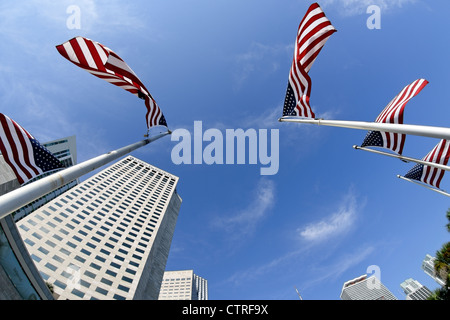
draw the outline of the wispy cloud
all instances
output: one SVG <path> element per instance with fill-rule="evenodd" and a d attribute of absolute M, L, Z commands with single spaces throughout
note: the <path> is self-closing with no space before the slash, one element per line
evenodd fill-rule
<path fill-rule="evenodd" d="M 343 196 L 343 197 L 336 212 L 320 220 L 303 227 L 296 230 L 303 241 L 300 245 L 285 253 L 274 258 L 266 263 L 245 270 L 241 270 L 227 278 L 224 282 L 237 285 L 260 278 L 271 272 L 282 272 L 279 270 L 290 269 L 292 265 L 296 265 L 296 261 L 303 259 L 308 254 L 314 254 L 315 250 L 310 250 L 317 245 L 335 237 L 347 233 L 355 226 L 357 219 L 357 211 L 363 208 L 365 201 L 358 198 L 352 188 Z M 367 244 L 364 248 L 353 253 L 342 257 L 338 257 L 338 261 L 332 264 L 328 263 L 326 267 L 321 268 L 322 272 L 314 272 L 314 275 L 307 281 L 307 286 L 311 286 L 332 276 L 337 277 L 354 265 L 360 262 L 373 252 L 374 247 Z M 326 258 L 327 262 L 332 256 L 331 252 L 327 252 L 312 260 L 308 259 L 313 264 Z M 333 243 L 337 247 L 339 243 Z M 310 270 L 317 270 L 315 267 Z M 328 270 L 333 270 L 332 274 Z"/>
<path fill-rule="evenodd" d="M 324 0 L 321 4 L 324 8 L 329 7 L 335 6 L 340 14 L 344 16 L 352 16 L 356 15 L 365 14 L 368 7 L 372 5 L 378 5 L 383 13 L 390 12 L 396 9 L 401 8 L 405 5 L 413 4 L 417 2 L 417 0 Z"/>
<path fill-rule="evenodd" d="M 257 42 L 253 42 L 250 47 L 246 52 L 239 54 L 235 56 L 235 64 L 236 68 L 234 72 L 234 90 L 240 90 L 244 83 L 256 73 L 260 75 L 269 75 L 278 70 L 280 66 L 278 57 L 281 55 L 291 55 L 294 48 L 293 44 L 285 45 L 268 45 Z"/>
<path fill-rule="evenodd" d="M 268 213 L 275 203 L 275 182 L 264 177 L 258 181 L 252 201 L 243 209 L 234 215 L 216 218 L 213 224 L 216 227 L 223 229 L 231 234 L 232 234 L 233 239 L 240 239 L 245 236 L 251 235 L 255 230 L 258 224 Z"/>
<path fill-rule="evenodd" d="M 336 212 L 318 221 L 313 222 L 297 230 L 302 239 L 308 242 L 314 243 L 321 242 L 346 233 L 352 228 L 356 220 L 358 205 L 353 191 L 349 191 L 349 193 L 345 196 Z"/>
<path fill-rule="evenodd" d="M 319 267 L 311 268 L 314 274 L 304 283 L 302 285 L 303 290 L 317 285 L 321 283 L 326 280 L 329 281 L 336 280 L 346 272 L 361 263 L 371 255 L 375 250 L 375 246 L 364 246 L 359 248 L 353 252 L 341 256 L 335 261 L 331 263 L 321 263 Z M 363 274 L 366 270 L 366 268 L 359 271 L 360 273 L 354 275 L 357 276 Z"/>

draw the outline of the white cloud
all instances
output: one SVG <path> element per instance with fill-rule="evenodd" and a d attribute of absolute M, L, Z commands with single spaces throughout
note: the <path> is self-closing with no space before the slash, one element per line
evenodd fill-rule
<path fill-rule="evenodd" d="M 329 264 L 320 264 L 320 267 L 311 268 L 315 273 L 302 285 L 302 289 L 304 289 L 315 286 L 324 281 L 336 280 L 346 272 L 357 265 L 361 263 L 372 254 L 375 250 L 375 246 L 364 246 L 357 249 L 355 252 L 341 256 L 336 262 Z M 360 272 L 363 273 L 367 269 L 363 268 Z"/>
<path fill-rule="evenodd" d="M 336 6 L 339 13 L 345 16 L 352 16 L 362 14 L 366 14 L 366 11 L 369 6 L 374 5 L 379 6 L 382 12 L 390 12 L 397 8 L 401 8 L 405 5 L 413 4 L 417 2 L 417 0 L 324 0 L 321 4 L 324 8 L 334 6 Z"/>
<path fill-rule="evenodd" d="M 277 56 L 281 54 L 289 54 L 291 57 L 294 48 L 293 44 L 285 45 L 267 45 L 256 42 L 253 42 L 247 52 L 236 55 L 235 60 L 236 66 L 236 70 L 234 74 L 234 90 L 239 90 L 247 80 L 252 77 L 253 74 L 257 72 L 259 76 L 263 75 L 267 75 L 277 71 L 280 67 Z"/>
<path fill-rule="evenodd" d="M 237 239 L 250 234 L 254 231 L 258 223 L 266 216 L 268 212 L 273 206 L 275 202 L 275 184 L 273 181 L 266 178 L 261 178 L 255 188 L 255 193 L 252 200 L 248 206 L 233 216 L 222 217 L 218 218 L 214 221 L 214 225 L 232 233 L 234 238 Z"/>
<path fill-rule="evenodd" d="M 344 198 L 340 206 L 336 212 L 320 220 L 298 229 L 299 234 L 301 238 L 309 242 L 321 242 L 330 238 L 347 233 L 353 226 L 356 220 L 358 206 L 357 208 L 356 197 L 351 190 Z"/>

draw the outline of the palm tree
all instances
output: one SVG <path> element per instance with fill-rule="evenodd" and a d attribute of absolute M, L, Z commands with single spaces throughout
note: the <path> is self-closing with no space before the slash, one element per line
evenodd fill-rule
<path fill-rule="evenodd" d="M 436 252 L 436 258 L 434 264 L 435 271 L 437 276 L 445 281 L 445 285 L 438 289 L 434 290 L 433 294 L 427 299 L 432 300 L 450 300 L 450 242 L 446 242 L 440 250 Z"/>
<path fill-rule="evenodd" d="M 434 263 L 435 270 L 437 275 L 439 275 L 440 278 L 444 279 L 448 278 L 449 273 L 450 269 L 450 242 L 446 242 L 442 247 L 441 250 L 437 251 L 436 254 L 436 259 Z"/>
<path fill-rule="evenodd" d="M 446 216 L 449 221 L 449 222 L 446 226 L 447 230 L 448 231 L 450 232 L 450 209 L 448 209 L 446 213 Z"/>
<path fill-rule="evenodd" d="M 427 300 L 450 300 L 450 242 L 446 242 L 440 250 L 436 252 L 436 259 L 434 265 L 435 270 L 438 277 L 444 280 L 445 284 L 444 286 L 438 289 L 434 290 L 433 294 Z M 446 211 L 446 216 L 449 221 L 446 225 L 447 231 L 450 231 L 450 208 Z"/>

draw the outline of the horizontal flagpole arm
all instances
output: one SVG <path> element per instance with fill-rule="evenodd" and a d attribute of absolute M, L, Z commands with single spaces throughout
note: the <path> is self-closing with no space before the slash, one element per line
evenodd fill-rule
<path fill-rule="evenodd" d="M 408 134 L 450 140 L 450 128 L 443 127 L 427 126 L 420 125 L 400 124 L 382 123 L 358 121 L 332 120 L 302 118 L 293 116 L 285 116 L 279 119 L 280 122 L 291 122 L 311 124 L 357 129 L 399 133 L 402 134 Z"/>
<path fill-rule="evenodd" d="M 450 197 L 450 194 L 442 190 L 435 188 L 433 188 L 429 186 L 418 182 L 400 175 L 397 175 L 397 177 L 403 180 L 411 182 L 423 187 L 427 188 L 428 189 L 444 195 Z"/>
<path fill-rule="evenodd" d="M 17 210 L 25 205 L 70 182 L 100 167 L 125 155 L 141 147 L 146 145 L 171 133 L 172 132 L 168 131 L 118 149 L 96 157 L 62 170 L 5 194 L 0 197 L 0 219 Z"/>
<path fill-rule="evenodd" d="M 362 147 L 355 145 L 352 147 L 357 150 L 362 150 L 378 154 L 385 155 L 390 157 L 397 158 L 404 161 L 413 162 L 433 167 L 447 171 L 450 171 L 450 166 L 448 166 L 440 164 L 412 158 L 400 155 L 394 154 L 389 153 L 381 151 L 368 148 Z"/>

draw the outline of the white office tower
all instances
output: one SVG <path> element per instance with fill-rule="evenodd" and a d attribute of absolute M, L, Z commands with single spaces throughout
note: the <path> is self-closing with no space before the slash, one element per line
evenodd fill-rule
<path fill-rule="evenodd" d="M 178 271 L 165 271 L 159 295 L 159 300 L 208 300 L 208 291 L 207 280 L 194 274 L 193 270 L 182 270 Z"/>
<path fill-rule="evenodd" d="M 35 211 L 17 223 L 28 249 L 44 280 L 52 284 L 60 299 L 157 299 L 181 203 L 181 199 L 175 190 L 179 178 L 133 157 L 128 156 L 88 179 Z"/>
<path fill-rule="evenodd" d="M 397 300 L 397 298 L 382 284 L 378 278 L 373 275 L 368 278 L 366 274 L 344 283 L 340 297 L 341 297 L 341 300 Z"/>
<path fill-rule="evenodd" d="M 427 298 L 433 293 L 425 286 L 424 286 L 416 280 L 410 278 L 401 283 L 400 285 L 406 295 L 406 300 L 427 300 Z"/>
<path fill-rule="evenodd" d="M 434 266 L 434 262 L 436 258 L 431 256 L 428 253 L 422 262 L 422 266 L 421 267 L 424 271 L 427 274 L 435 280 L 439 285 L 443 286 L 445 285 L 445 281 L 439 277 L 436 273 Z"/>

